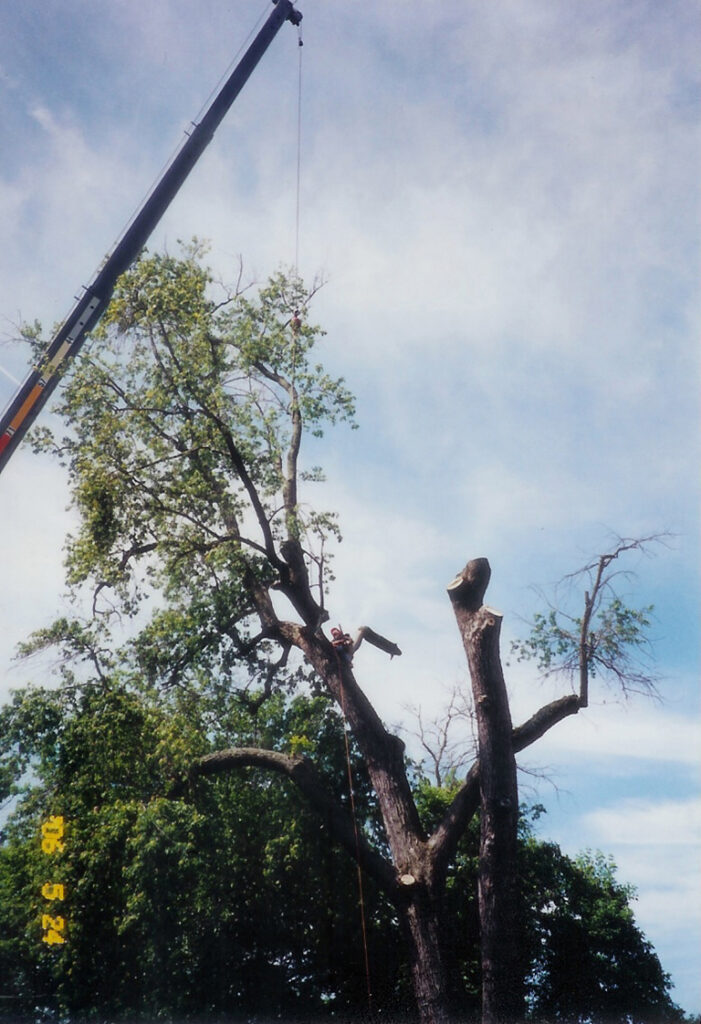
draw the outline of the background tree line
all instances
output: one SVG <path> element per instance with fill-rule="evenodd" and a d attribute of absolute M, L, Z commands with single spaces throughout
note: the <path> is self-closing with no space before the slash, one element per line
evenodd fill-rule
<path fill-rule="evenodd" d="M 12 811 L 3 827 L 0 866 L 2 1015 L 9 1019 L 34 1020 L 39 1011 L 63 1019 L 364 1019 L 368 1009 L 355 865 L 333 842 L 296 789 L 255 770 L 181 785 L 193 760 L 222 746 L 264 744 L 272 750 L 309 752 L 340 802 L 348 802 L 342 717 L 325 696 L 276 694 L 256 705 L 257 692 L 238 699 L 206 683 L 159 693 L 116 671 L 82 683 L 67 668 L 60 689 L 26 688 L 1 711 L 3 798 L 14 795 Z M 617 881 L 614 865 L 601 854 L 584 854 L 575 861 L 533 834 L 535 811 L 522 813 L 518 851 L 525 903 L 519 936 L 530 1021 L 682 1021 L 669 996 L 669 980 L 633 917 L 631 889 Z M 475 821 L 463 838 L 446 886 L 452 914 L 444 937 L 453 997 L 464 1019 L 478 1016 L 480 981 L 476 888 L 478 825 Z M 412 990 L 394 909 L 370 879 L 364 887 L 373 1008 L 381 1019 L 412 1019 Z M 49 814 L 63 814 L 67 824 L 65 851 L 56 857 L 53 874 L 66 885 L 67 944 L 49 948 L 41 942 L 42 886 L 48 871 L 40 850 L 40 823 Z M 415 765 L 411 782 L 427 829 L 442 816 L 457 784 L 450 774 L 440 789 Z M 361 758 L 352 747 L 355 802 L 362 829 L 377 838 L 381 833 L 376 805 Z M 87 644 L 87 636 L 64 622 L 65 644 Z"/>

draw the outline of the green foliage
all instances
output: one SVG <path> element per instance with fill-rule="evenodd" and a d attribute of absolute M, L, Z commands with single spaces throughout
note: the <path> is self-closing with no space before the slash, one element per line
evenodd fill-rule
<path fill-rule="evenodd" d="M 610 1024 L 680 1021 L 684 1016 L 669 998 L 670 978 L 663 971 L 651 945 L 636 926 L 631 906 L 635 890 L 617 881 L 614 862 L 600 853 L 584 853 L 574 860 L 563 855 L 555 844 L 539 843 L 532 836 L 520 847 L 526 902 L 531 911 L 526 919 L 524 948 L 529 950 L 528 1003 L 533 1020 L 572 1022 L 578 1024 L 596 1020 Z"/>
<path fill-rule="evenodd" d="M 312 755 L 335 798 L 346 803 L 344 726 L 326 697 L 275 694 L 259 704 L 227 694 L 176 688 L 165 695 L 108 680 L 87 684 L 64 683 L 58 690 L 22 690 L 1 713 L 0 752 L 17 796 L 0 844 L 0 895 L 5 924 L 0 950 L 1 992 L 15 1013 L 30 1013 L 41 994 L 45 1004 L 74 1019 L 108 1014 L 109 1019 L 203 1018 L 228 1014 L 318 1018 L 330 1013 L 360 1017 L 366 1001 L 356 870 L 349 858 L 336 849 L 294 788 L 255 769 L 181 786 L 191 762 L 221 745 L 258 745 Z M 567 859 L 555 845 L 538 842 L 525 815 L 519 833 L 525 903 L 521 938 L 532 1020 L 650 1022 L 679 1020 L 655 953 L 636 927 L 630 907 L 633 891 L 616 881 L 613 863 L 599 855 Z M 445 943 L 455 1000 L 462 1013 L 478 1005 L 480 988 L 476 887 L 479 823 L 474 821 L 463 838 L 447 881 Z M 385 1013 L 398 1012 L 412 1003 L 395 913 L 371 883 L 364 883 L 375 1006 Z M 50 949 L 41 943 L 42 885 L 47 879 L 47 860 L 40 852 L 39 825 L 51 813 L 64 815 L 67 825 L 65 851 L 51 861 L 52 880 L 65 884 L 68 943 Z M 351 749 L 356 808 L 365 833 L 382 842 L 374 799 L 358 753 Z M 437 788 L 417 775 L 415 800 L 428 828 L 440 819 L 456 787 Z"/>
<path fill-rule="evenodd" d="M 648 644 L 646 633 L 650 626 L 653 606 L 636 609 L 626 607 L 619 598 L 614 598 L 598 612 L 588 636 L 587 653 L 589 671 L 592 678 L 600 673 L 621 671 L 624 665 L 630 664 L 632 650 L 646 648 Z M 535 660 L 538 670 L 546 675 L 561 671 L 576 672 L 579 667 L 580 640 L 583 621 L 582 617 L 569 616 L 552 608 L 547 614 L 537 612 L 533 618 L 533 625 L 529 638 L 512 642 L 512 653 L 516 654 L 518 661 Z"/>
<path fill-rule="evenodd" d="M 580 694 L 585 704 L 588 698 L 588 681 L 599 676 L 606 681 L 613 681 L 624 694 L 637 690 L 655 693 L 654 676 L 650 673 L 649 659 L 650 644 L 649 635 L 653 605 L 635 608 L 624 602 L 617 589 L 617 578 L 629 574 L 610 569 L 613 563 L 632 552 L 644 552 L 654 542 L 662 542 L 662 537 L 656 536 L 638 540 L 619 539 L 614 549 L 565 579 L 556 589 L 555 599 L 546 613 L 538 612 L 534 616 L 529 637 L 512 641 L 511 651 L 518 661 L 533 660 L 543 675 L 563 673 L 571 677 L 579 676 Z M 568 611 L 574 582 L 583 584 L 581 597 L 581 614 Z M 565 583 L 568 593 L 566 599 L 561 599 Z"/>
<path fill-rule="evenodd" d="M 540 820 L 545 810 L 537 804 L 530 809 L 522 808 L 519 824 L 519 871 L 522 893 L 520 940 L 527 993 L 528 1020 L 542 1024 L 658 1024 L 681 1021 L 685 1018 L 669 997 L 670 981 L 652 947 L 636 925 L 631 904 L 636 897 L 633 888 L 618 881 L 614 862 L 600 853 L 587 852 L 572 860 L 555 844 L 537 839 L 534 823 Z M 479 818 L 475 818 L 462 838 L 447 880 L 446 900 L 452 911 L 444 923 L 444 940 L 453 989 L 453 999 L 462 1016 L 479 1012 L 481 983 L 477 886 L 479 847 Z M 422 778 L 415 795 L 425 825 L 430 828 L 438 822 L 457 791 L 457 784 L 436 788 Z"/>
<path fill-rule="evenodd" d="M 321 1013 L 325 1008 L 358 1009 L 365 999 L 356 871 L 346 856 L 330 846 L 326 832 L 292 787 L 254 771 L 181 787 L 191 762 L 222 743 L 259 743 L 284 751 L 302 742 L 340 801 L 349 801 L 345 785 L 345 747 L 340 719 L 325 698 L 273 696 L 253 712 L 237 699 L 220 699 L 216 729 L 211 729 L 208 707 L 180 689 L 161 697 L 114 684 L 67 685 L 56 691 L 25 690 L 3 712 L 0 746 L 10 776 L 32 771 L 32 782 L 18 796 L 0 845 L 0 892 L 5 923 L 0 963 L 3 980 L 1 1008 L 29 1014 L 39 998 L 72 1018 L 108 1013 L 110 1019 L 173 1016 Z M 41 942 L 42 887 L 50 863 L 40 854 L 39 825 L 51 813 L 64 815 L 67 825 L 64 853 L 51 859 L 52 879 L 66 886 L 67 944 L 47 949 Z M 385 949 L 391 914 L 371 884 L 364 891 L 372 918 L 369 940 L 379 974 L 378 988 L 395 990 L 400 961 L 396 942 Z M 352 754 L 357 809 L 370 830 L 378 828 L 372 795 L 357 752 Z"/>
<path fill-rule="evenodd" d="M 318 557 L 325 542 L 339 532 L 332 514 L 308 513 L 297 497 L 297 482 L 324 479 L 321 469 L 298 464 L 303 431 L 320 436 L 327 425 L 354 420 L 353 398 L 341 380 L 332 379 L 312 357 L 324 333 L 305 317 L 310 297 L 299 278 L 278 273 L 254 296 L 218 289 L 202 262 L 203 248 L 194 242 L 180 257 L 145 254 L 119 282 L 114 298 L 91 342 L 66 379 L 58 410 L 69 430 L 66 437 L 55 439 L 47 428 L 34 433 L 36 447 L 54 450 L 69 468 L 74 503 L 80 515 L 80 530 L 68 543 L 67 564 L 70 584 L 91 580 L 101 590 L 109 586 L 129 614 L 153 588 L 158 588 L 183 615 L 182 632 L 193 605 L 209 633 L 245 639 L 250 603 L 240 580 L 251 572 L 269 583 L 274 575 L 273 544 L 289 537 L 303 542 L 324 586 L 328 557 Z"/>

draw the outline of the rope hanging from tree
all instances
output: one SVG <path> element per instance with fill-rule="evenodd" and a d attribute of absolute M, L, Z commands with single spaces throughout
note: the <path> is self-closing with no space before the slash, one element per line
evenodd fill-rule
<path fill-rule="evenodd" d="M 360 865 L 360 843 L 354 792 L 350 753 L 349 728 L 345 706 L 345 689 L 343 679 L 343 664 L 350 668 L 354 654 L 364 640 L 368 642 L 394 657 L 402 653 L 397 645 L 367 626 L 360 627 L 353 638 L 339 626 L 331 629 L 332 644 L 339 665 L 341 708 L 344 724 L 344 736 L 348 783 L 351 811 L 356 849 L 356 857 L 362 937 L 369 1013 L 373 1012 L 372 992 L 367 935 L 367 930 L 362 872 Z"/>
<path fill-rule="evenodd" d="M 373 1008 L 372 991 L 369 958 L 363 881 L 360 863 L 360 843 L 355 802 L 349 740 L 349 728 L 345 710 L 345 691 L 342 678 L 341 679 L 341 707 L 344 723 L 344 736 L 348 783 L 351 811 L 356 849 L 356 859 L 361 925 L 361 929 L 368 1004 L 368 1010 L 371 1015 Z"/>

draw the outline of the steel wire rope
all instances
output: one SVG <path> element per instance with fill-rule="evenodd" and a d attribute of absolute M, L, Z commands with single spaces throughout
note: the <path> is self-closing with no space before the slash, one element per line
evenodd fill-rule
<path fill-rule="evenodd" d="M 295 217 L 295 261 L 294 266 L 295 276 L 298 276 L 300 227 L 300 199 L 301 177 L 301 152 L 302 130 L 302 69 L 303 65 L 302 58 L 304 44 L 302 37 L 301 27 L 298 23 L 298 78 L 297 101 L 297 143 L 296 166 L 296 194 Z"/>

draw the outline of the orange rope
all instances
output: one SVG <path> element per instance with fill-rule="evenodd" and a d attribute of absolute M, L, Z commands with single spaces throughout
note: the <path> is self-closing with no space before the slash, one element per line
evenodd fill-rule
<path fill-rule="evenodd" d="M 368 1003 L 368 1010 L 372 1014 L 373 1006 L 368 947 L 363 883 L 362 872 L 360 864 L 360 843 L 355 804 L 348 732 L 348 725 L 345 708 L 345 698 L 340 659 L 336 651 L 339 662 L 340 680 L 341 707 L 344 723 L 344 735 L 347 767 L 348 783 L 356 849 L 356 857 L 361 925 Z"/>

